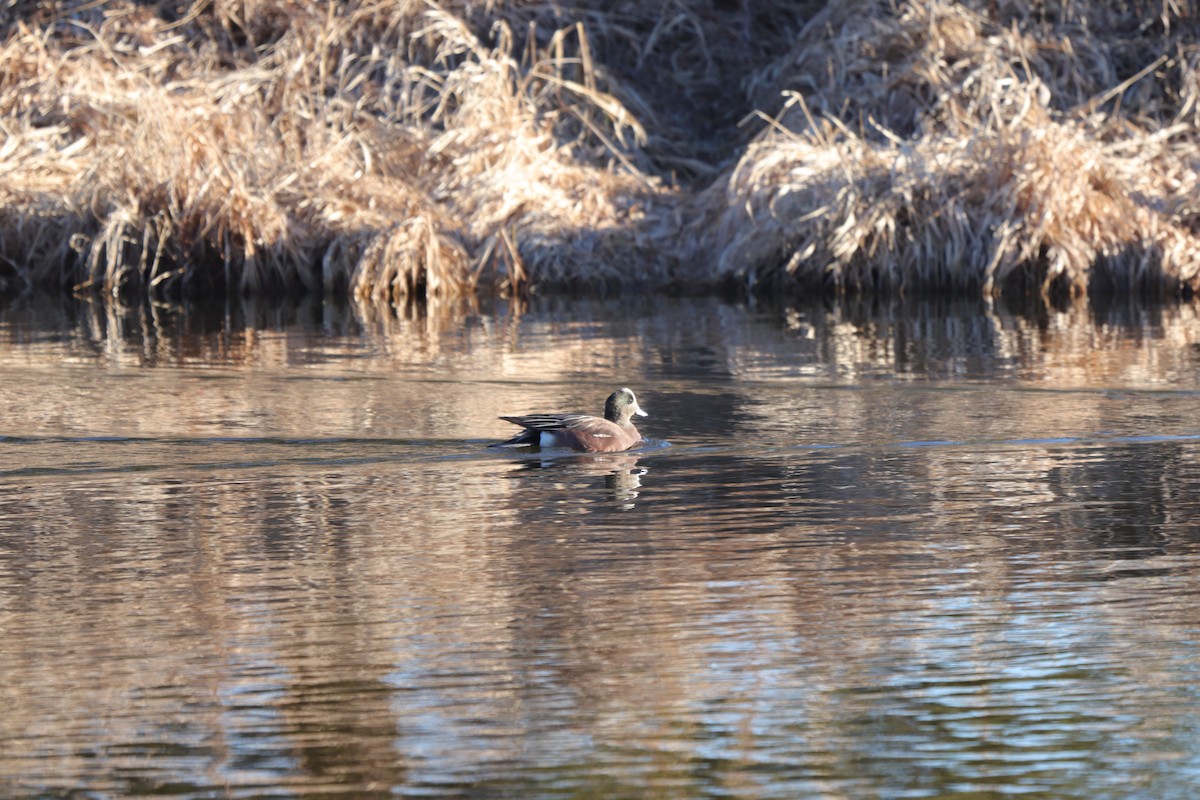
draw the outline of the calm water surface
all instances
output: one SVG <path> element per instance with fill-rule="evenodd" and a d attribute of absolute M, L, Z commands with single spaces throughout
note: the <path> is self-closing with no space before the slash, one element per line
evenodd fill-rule
<path fill-rule="evenodd" d="M 84 305 L 0 307 L 0 797 L 66 797 L 877 798 L 973 797 L 1185 798 L 1200 794 L 1200 322 L 1194 307 L 1093 309 L 1017 314 L 978 305 L 760 307 L 659 299 L 608 304 L 558 301 L 401 314 L 359 309 L 116 310 Z M 649 412 L 640 451 L 605 456 L 498 452 L 482 446 L 513 433 L 496 415 L 544 410 L 599 410 L 607 392 L 629 384 Z"/>

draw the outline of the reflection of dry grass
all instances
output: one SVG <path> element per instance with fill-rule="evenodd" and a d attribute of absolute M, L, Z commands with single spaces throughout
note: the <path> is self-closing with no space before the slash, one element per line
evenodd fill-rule
<path fill-rule="evenodd" d="M 369 345 L 377 360 L 350 369 L 335 358 L 304 369 L 294 360 L 312 343 L 284 324 L 212 325 L 210 338 L 140 347 L 146 319 L 110 315 L 98 304 L 77 335 L 1 351 L 6 375 L 30 365 L 54 379 L 66 359 L 116 367 L 84 371 L 50 390 L 19 375 L 0 386 L 0 410 L 34 414 L 72 403 L 82 432 L 105 433 L 108 417 L 134 409 L 147 434 L 228 435 L 213 420 L 295 418 L 312 433 L 415 437 L 421 441 L 346 444 L 158 442 L 57 444 L 71 458 L 155 463 L 154 471 L 10 478 L 2 520 L 12 531 L 0 580 L 4 717 L 0 779 L 76 788 L 91 776 L 197 764 L 231 784 L 246 776 L 226 769 L 249 740 L 288 754 L 293 788 L 336 774 L 348 792 L 401 786 L 436 744 L 441 764 L 522 763 L 550 728 L 587 731 L 587 753 L 649 754 L 664 774 L 694 775 L 696 742 L 763 754 L 801 714 L 825 775 L 892 718 L 912 737 L 912 716 L 895 714 L 896 702 L 919 702 L 926 679 L 959 725 L 970 724 L 946 700 L 963 700 L 1013 721 L 1010 691 L 984 696 L 1014 652 L 1055 676 L 1077 655 L 1105 686 L 1149 690 L 1183 684 L 1173 661 L 1143 656 L 1190 631 L 1194 447 L 1181 447 L 1157 480 L 1135 488 L 1146 504 L 1105 501 L 1093 478 L 1138 479 L 1118 447 L 1111 459 L 1088 447 L 766 449 L 701 457 L 614 455 L 569 458 L 544 471 L 487 455 L 445 459 L 430 454 L 462 447 L 462 426 L 493 424 L 491 406 L 530 394 L 446 380 L 378 380 L 427 354 L 433 367 L 492 373 L 531 339 L 571 331 L 570 315 L 526 319 L 522 330 L 455 325 L 457 340 L 419 314 L 387 321 L 326 318 L 350 330 L 342 344 Z M 931 318 L 877 318 L 845 308 L 790 317 L 813 327 L 820 357 L 852 369 L 895 368 L 932 339 L 958 351 L 939 354 L 949 364 L 980 352 L 1027 363 L 1030 377 L 1069 386 L 1076 368 L 1105 369 L 1145 383 L 1187 366 L 1199 329 L 1192 309 L 1172 307 L 1140 327 L 1092 318 L 1077 307 L 1042 320 L 991 317 L 969 336 L 928 336 Z M 900 403 L 893 385 L 873 391 L 831 392 L 837 399 L 807 412 L 834 433 L 877 429 L 884 416 L 918 411 L 925 430 L 956 433 L 980 421 L 1044 419 L 1046 425 L 1100 426 L 1105 402 L 1046 392 L 999 392 L 977 404 L 944 394 L 923 404 Z M 779 390 L 755 366 L 794 355 L 798 338 L 784 326 L 740 330 L 715 312 L 690 317 L 679 347 L 702 341 L 744 381 L 745 408 L 798 424 L 794 401 L 810 384 L 792 378 Z M 1109 557 L 1085 537 L 1145 509 L 1162 516 L 1149 537 L 1164 555 L 1143 563 L 1171 575 L 1114 579 L 1144 562 L 1117 565 L 1112 580 L 1092 581 Z M 587 348 L 614 351 L 642 371 L 648 347 L 631 345 L 624 325 L 607 337 L 592 326 L 562 353 L 545 346 L 545 372 L 563 375 Z M 134 745 L 194 738 L 188 761 L 146 758 Z M 1060 691 L 1023 695 L 1030 719 L 1065 713 Z M 282 449 L 325 458 L 321 463 L 245 465 Z M 371 380 L 274 381 L 285 368 L 288 378 L 369 372 Z M 158 362 L 187 367 L 191 355 L 207 365 L 204 371 L 128 369 Z M 1088 637 L 1048 651 L 1054 633 Z M 630 482 L 641 458 L 651 466 L 642 487 Z M 639 511 L 616 522 L 613 499 Z M 1160 596 L 1146 625 L 1146 586 Z M 43 362 L 14 357 L 37 348 Z M 532 346 L 520 373 L 537 365 Z"/>
<path fill-rule="evenodd" d="M 919 380 L 995 379 L 999 374 L 1042 388 L 1060 389 L 1101 386 L 1143 388 L 1192 385 L 1193 351 L 1200 346 L 1200 313 L 1191 304 L 1116 304 L 1076 302 L 1059 309 L 1029 306 L 1015 310 L 982 302 L 899 301 L 894 303 L 856 302 L 849 300 L 830 306 L 790 305 L 780 312 L 793 343 L 802 338 L 819 356 L 809 368 L 813 375 L 826 375 L 833 366 L 839 378 L 855 384 L 881 372 Z M 770 360 L 754 357 L 755 347 L 774 348 L 779 346 L 763 341 L 731 354 L 738 374 L 759 379 L 778 377 Z M 795 366 L 786 360 L 781 367 L 786 375 Z"/>
<path fill-rule="evenodd" d="M 399 793 L 437 770 L 461 778 L 537 769 L 540 782 L 560 768 L 576 786 L 589 779 L 580 758 L 596 758 L 597 797 L 628 779 L 632 795 L 663 784 L 664 797 L 696 777 L 696 753 L 728 752 L 733 757 L 702 775 L 752 782 L 779 752 L 818 771 L 830 794 L 860 793 L 880 741 L 968 742 L 972 752 L 1052 716 L 1057 730 L 1109 721 L 1129 737 L 1180 729 L 1171 697 L 1188 686 L 1187 663 L 1161 655 L 1165 642 L 1186 641 L 1193 624 L 1194 554 L 1183 541 L 1187 522 L 1163 533 L 1164 555 L 1121 565 L 1172 570 L 1167 575 L 1091 581 L 1104 560 L 1052 529 L 988 530 L 977 500 L 965 497 L 894 527 L 846 503 L 834 523 L 809 525 L 772 516 L 720 532 L 709 526 L 716 495 L 674 516 L 644 515 L 635 524 L 586 526 L 527 516 L 530 496 L 573 509 L 595 500 L 531 473 L 499 479 L 493 463 L 426 462 L 201 474 L 183 482 L 145 474 L 28 485 L 3 518 L 14 530 L 0 600 L 4 754 L 0 785 L 120 794 L 132 782 L 252 791 L 286 782 L 290 790 L 325 789 L 334 778 L 348 794 Z M 764 490 L 807 501 L 803 485 L 763 473 Z M 279 754 L 284 767 L 252 771 L 247 755 Z M 1129 702 L 1155 710 L 1147 728 Z"/>
<path fill-rule="evenodd" d="M 866 387 L 881 376 L 903 383 L 994 381 L 999 376 L 1039 390 L 1088 389 L 1067 403 L 1049 404 L 1034 394 L 1011 393 L 1007 408 L 981 412 L 994 438 L 1018 437 L 1031 419 L 1040 420 L 1046 435 L 1106 429 L 1109 403 L 1094 387 L 1141 390 L 1192 385 L 1200 317 L 1189 304 L 1117 308 L 1075 303 L 1062 310 L 1017 316 L 979 301 L 959 304 L 847 302 L 782 308 L 775 326 L 717 300 L 566 305 L 543 301 L 528 314 L 521 303 L 443 302 L 416 305 L 388 314 L 372 303 L 324 304 L 311 300 L 294 307 L 248 302 L 206 313 L 204 307 L 71 302 L 0 309 L 0 366 L 11 379 L 0 384 L 0 434 L 21 435 L 48 430 L 84 435 L 205 436 L 240 435 L 410 437 L 450 441 L 497 441 L 511 434 L 498 416 L 552 409 L 597 413 L 615 383 L 642 384 L 651 395 L 707 375 L 724 375 L 764 391 L 744 408 L 757 440 L 821 443 L 856 441 L 864 414 L 894 418 L 907 405 L 859 407 L 870 392 L 836 392 L 808 404 L 785 387 L 829 382 Z M 971 420 L 942 419 L 929 434 L 935 438 L 971 438 Z M 666 427 L 650 401 L 647 437 L 677 441 L 683 432 Z M 708 422 L 680 419 L 697 436 Z"/>
<path fill-rule="evenodd" d="M 673 4 L 508 2 L 483 4 L 402 2 L 90 3 L 44 0 L 0 12 L 9 32 L 0 47 L 0 283 L 149 289 L 163 296 L 338 289 L 369 299 L 457 296 L 485 288 L 517 293 L 536 283 L 592 286 L 681 283 L 702 287 L 728 281 L 759 287 L 814 285 L 869 289 L 927 285 L 992 292 L 1012 284 L 1078 293 L 1095 283 L 1189 291 L 1200 285 L 1196 75 L 1194 13 L 1171 4 L 1082 2 L 1052 12 L 1031 0 L 727 4 L 687 0 Z"/>

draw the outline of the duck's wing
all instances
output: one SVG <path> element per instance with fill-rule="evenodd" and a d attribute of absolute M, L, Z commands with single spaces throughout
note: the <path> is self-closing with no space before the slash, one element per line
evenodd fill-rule
<path fill-rule="evenodd" d="M 588 415 L 572 414 L 531 414 L 533 415 L 510 416 L 499 417 L 527 429 L 543 431 L 568 430 L 581 430 L 586 429 L 594 422 L 607 423 L 606 420 Z"/>

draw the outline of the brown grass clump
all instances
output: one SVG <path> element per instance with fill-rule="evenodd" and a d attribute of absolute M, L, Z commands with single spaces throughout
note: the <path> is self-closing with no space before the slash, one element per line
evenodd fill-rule
<path fill-rule="evenodd" d="M 537 276 L 566 281 L 611 280 L 596 268 L 614 269 L 613 260 L 638 197 L 658 194 L 654 182 L 634 169 L 618 169 L 623 144 L 645 136 L 635 119 L 597 86 L 577 54 L 587 47 L 583 31 L 556 36 L 544 50 L 531 43 L 521 54 L 501 23 L 492 45 L 483 44 L 459 18 L 428 3 L 361 2 L 344 5 L 272 0 L 253 4 L 199 3 L 174 20 L 163 5 L 147 8 L 117 2 L 39 6 L 41 29 L 21 22 L 0 50 L 0 114 L 9 135 L 0 154 L 0 244 L 7 282 L 167 292 L 344 288 L 378 298 L 471 293 L 482 278 L 513 291 Z M 577 151 L 601 141 L 610 158 L 580 161 Z"/>
<path fill-rule="evenodd" d="M 0 8 L 0 12 L 0 289 L 42 285 L 175 296 L 217 292 L 342 291 L 377 301 L 525 291 L 533 286 L 823 288 L 888 292 L 926 287 L 994 293 L 1013 287 L 1075 294 L 1099 286 L 1193 292 L 1200 287 L 1200 147 L 1200 15 L 1193 1 L 861 0 L 750 3 L 743 0 L 583 1 L 569 6 L 549 0 L 351 0 L 343 4 L 310 0 L 40 0 Z"/>
<path fill-rule="evenodd" d="M 717 269 L 725 277 L 751 285 L 829 284 L 840 289 L 869 290 L 932 288 L 994 292 L 1014 282 L 1034 283 L 1042 291 L 1085 292 L 1094 275 L 1110 286 L 1163 289 L 1200 286 L 1200 235 L 1181 218 L 1185 203 L 1196 195 L 1198 168 L 1195 157 L 1181 156 L 1167 138 L 1140 137 L 1137 143 L 1104 144 L 1078 124 L 1054 122 L 1033 105 L 1022 119 L 965 137 L 947 135 L 878 143 L 831 125 L 800 135 L 772 132 L 755 144 L 727 179 L 701 197 L 705 224 L 716 222 L 697 241 L 718 253 Z M 1178 193 L 1171 208 L 1162 207 L 1162 185 L 1173 183 Z"/>
<path fill-rule="evenodd" d="M 1053 19 L 1038 19 L 1038 4 L 992 2 L 993 15 L 941 0 L 905 3 L 892 15 L 884 2 L 860 1 L 833 5 L 815 19 L 791 53 L 759 78 L 788 86 L 786 103 L 730 172 L 697 198 L 699 252 L 717 252 L 716 269 L 724 278 L 752 286 L 822 285 L 861 290 L 923 287 L 995 291 L 1014 283 L 1067 292 L 1085 292 L 1091 283 L 1193 292 L 1200 287 L 1200 239 L 1195 211 L 1200 169 L 1196 124 L 1197 57 L 1181 43 L 1196 30 L 1196 11 L 1169 4 L 1155 7 L 1162 17 L 1150 18 L 1156 34 L 1124 41 L 1135 7 L 1071 3 Z"/>

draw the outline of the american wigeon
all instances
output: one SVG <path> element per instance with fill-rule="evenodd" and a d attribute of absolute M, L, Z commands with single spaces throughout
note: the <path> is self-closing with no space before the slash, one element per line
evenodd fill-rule
<path fill-rule="evenodd" d="M 629 388 L 621 388 L 608 397 L 603 418 L 588 415 L 551 413 L 499 417 L 525 429 L 511 439 L 491 446 L 532 445 L 543 447 L 563 447 L 582 452 L 614 452 L 627 450 L 641 442 L 641 436 L 630 420 L 633 415 L 647 416 L 639 406 L 634 394 Z"/>

